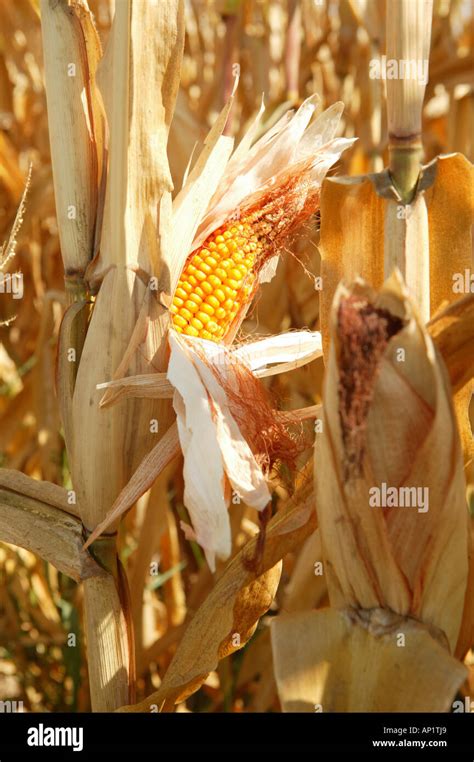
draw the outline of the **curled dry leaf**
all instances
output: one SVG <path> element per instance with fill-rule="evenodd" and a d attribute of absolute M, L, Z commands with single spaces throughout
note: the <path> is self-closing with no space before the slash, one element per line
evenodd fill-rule
<path fill-rule="evenodd" d="M 243 646 L 252 635 L 259 619 L 270 606 L 277 589 L 281 572 L 280 559 L 300 544 L 315 530 L 316 522 L 312 502 L 312 489 L 309 483 L 300 489 L 289 508 L 272 519 L 267 527 L 265 547 L 260 569 L 256 572 L 249 569 L 249 563 L 255 556 L 257 539 L 252 539 L 229 564 L 189 624 L 163 680 L 159 690 L 137 705 L 125 707 L 121 710 L 134 712 L 149 711 L 152 704 L 167 710 L 197 690 L 211 671 L 215 669 L 218 661 Z"/>
<path fill-rule="evenodd" d="M 453 392 L 457 392 L 470 382 L 474 376 L 474 294 L 470 294 L 452 303 L 434 317 L 427 326 L 428 330 L 443 358 L 449 373 Z"/>
<path fill-rule="evenodd" d="M 95 576 L 103 576 L 105 573 L 88 552 L 83 551 L 82 524 L 79 517 L 74 514 L 75 506 L 69 504 L 67 491 L 61 487 L 45 481 L 41 482 L 16 471 L 5 469 L 0 469 L 0 534 L 3 542 L 8 542 L 28 549 L 52 564 L 63 573 L 78 581 Z"/>

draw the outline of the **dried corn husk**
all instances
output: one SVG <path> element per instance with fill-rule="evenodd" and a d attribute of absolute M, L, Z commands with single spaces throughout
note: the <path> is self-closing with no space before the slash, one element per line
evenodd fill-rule
<path fill-rule="evenodd" d="M 396 273 L 378 294 L 360 282 L 349 290 L 342 286 L 336 294 L 331 323 L 332 342 L 325 383 L 323 436 L 319 437 L 316 453 L 317 503 L 324 552 L 327 562 L 329 592 L 332 605 L 367 609 L 386 607 L 399 614 L 412 616 L 442 630 L 454 652 L 460 627 L 467 579 L 467 517 L 462 457 L 446 371 L 399 278 Z M 341 335 L 341 306 L 352 297 L 359 303 L 368 302 L 397 322 L 392 325 L 393 337 L 384 344 L 373 345 L 372 351 L 380 353 L 368 371 L 367 348 L 357 357 L 357 335 Z M 385 509 L 369 507 L 370 490 L 383 484 L 396 488 L 411 487 L 424 488 L 430 503 L 413 507 Z M 342 369 L 341 358 L 350 340 L 353 366 Z M 344 399 L 350 401 L 350 410 L 344 413 Z M 378 326 L 385 316 L 371 317 Z M 360 385 L 355 392 L 350 389 L 351 382 Z M 341 426 L 341 415 L 349 416 Z"/>

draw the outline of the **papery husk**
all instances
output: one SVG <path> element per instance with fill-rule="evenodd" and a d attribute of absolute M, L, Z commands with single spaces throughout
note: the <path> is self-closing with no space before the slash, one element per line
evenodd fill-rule
<path fill-rule="evenodd" d="M 452 652 L 455 648 L 461 622 L 467 579 L 468 530 L 462 457 L 446 371 L 396 272 L 379 293 L 360 282 L 348 289 L 341 285 L 336 295 L 331 318 L 331 344 L 324 388 L 323 434 L 318 439 L 316 451 L 317 506 L 331 605 L 335 607 L 349 606 L 362 609 L 387 608 L 403 616 L 411 616 L 442 631 Z M 382 308 L 403 320 L 404 325 L 387 344 L 380 359 L 365 424 L 360 436 L 358 469 L 348 475 L 344 465 L 349 457 L 342 438 L 339 393 L 341 338 L 338 332 L 338 310 L 343 300 L 351 295 Z M 383 508 L 369 508 L 369 490 L 384 483 L 389 487 L 427 487 L 429 491 L 429 509 L 425 514 L 412 507 L 394 508 L 385 516 Z M 397 349 L 405 349 L 405 362 L 396 362 Z"/>
<path fill-rule="evenodd" d="M 281 615 L 272 619 L 271 630 L 275 675 L 283 712 L 448 712 L 457 692 L 467 676 L 467 669 L 452 657 L 430 632 L 418 622 L 378 609 L 365 613 L 363 618 L 352 612 L 329 609 L 318 611 L 305 611 Z"/>

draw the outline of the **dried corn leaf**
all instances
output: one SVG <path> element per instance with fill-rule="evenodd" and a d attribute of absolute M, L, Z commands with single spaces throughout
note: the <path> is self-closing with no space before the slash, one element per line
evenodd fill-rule
<path fill-rule="evenodd" d="M 48 561 L 61 571 L 77 581 L 93 576 L 100 576 L 104 573 L 91 556 L 82 549 L 83 541 L 81 521 L 72 514 L 66 491 L 62 488 L 47 482 L 39 482 L 17 472 L 0 469 L 0 536 L 3 542 L 9 542 L 30 550 L 43 559 Z"/>
<path fill-rule="evenodd" d="M 249 571 L 248 564 L 255 554 L 257 539 L 252 539 L 229 564 L 216 584 L 189 624 L 158 691 L 139 704 L 125 708 L 121 711 L 149 711 L 152 704 L 168 709 L 197 690 L 210 672 L 215 669 L 220 659 L 243 646 L 252 634 L 260 617 L 269 607 L 277 589 L 281 571 L 280 559 L 291 550 L 296 547 L 315 529 L 310 486 L 306 486 L 294 501 L 294 506 L 283 514 L 274 518 L 267 528 L 265 545 L 261 567 L 257 573 Z"/>

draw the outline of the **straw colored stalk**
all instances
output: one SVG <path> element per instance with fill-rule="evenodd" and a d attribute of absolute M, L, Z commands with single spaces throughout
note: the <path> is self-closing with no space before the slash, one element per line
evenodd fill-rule
<path fill-rule="evenodd" d="M 86 3 L 44 3 L 46 39 L 60 60 L 46 71 L 49 92 L 57 93 L 50 106 L 50 119 L 62 121 L 52 105 L 64 111 L 62 124 L 84 120 L 87 127 L 63 145 L 64 158 L 56 152 L 56 201 L 59 211 L 81 192 L 100 200 L 94 217 L 90 197 L 83 199 L 84 217 L 88 219 L 79 242 L 73 236 L 71 258 L 65 261 L 66 279 L 73 269 L 82 276 L 86 287 L 97 294 L 88 326 L 83 325 L 83 305 L 73 305 L 66 315 L 61 332 L 58 363 L 62 411 L 74 487 L 86 534 L 102 519 L 144 455 L 166 431 L 170 410 L 169 402 L 133 400 L 111 410 L 98 411 L 97 381 L 113 376 L 125 354 L 143 305 L 155 301 L 148 284 L 151 276 L 158 275 L 159 257 L 157 208 L 172 188 L 166 153 L 166 142 L 177 90 L 183 38 L 182 4 L 177 0 L 151 4 L 128 0 L 118 3 L 106 51 L 96 71 L 100 95 L 91 84 L 82 98 L 68 90 L 67 64 L 71 58 L 71 50 L 87 58 L 83 69 L 90 74 L 96 70 L 97 49 L 85 43 L 84 25 L 77 25 L 77 19 L 88 13 Z M 84 581 L 90 683 L 93 710 L 110 710 L 130 699 L 133 680 L 133 635 L 124 581 L 116 554 L 114 533 L 117 526 L 111 526 L 111 535 L 90 549 L 109 574 Z M 107 182 L 98 178 L 99 155 L 97 133 L 94 141 L 90 127 L 99 120 L 94 93 L 98 104 L 103 99 L 107 130 Z M 144 350 L 159 366 L 161 339 L 159 320 L 156 330 L 148 334 Z M 70 32 L 71 49 L 59 39 L 64 26 L 73 14 Z M 76 350 L 75 381 L 68 366 L 69 342 Z M 133 371 L 139 373 L 150 368 L 141 356 L 134 358 Z M 75 224 L 58 214 L 60 229 Z M 65 178 L 76 180 L 72 188 L 64 188 Z M 159 223 L 165 228 L 167 215 L 163 214 Z M 81 116 L 81 106 L 87 111 L 86 117 Z M 147 87 L 151 77 L 155 87 Z M 91 266 L 89 261 L 100 250 Z"/>
<path fill-rule="evenodd" d="M 418 68 L 419 75 L 425 73 L 422 67 L 426 67 L 426 77 L 409 75 L 402 76 L 399 70 L 397 77 L 387 77 L 387 109 L 389 138 L 390 170 L 393 181 L 400 194 L 403 203 L 409 203 L 413 196 L 419 174 L 422 155 L 422 107 L 428 76 L 428 63 L 430 48 L 433 0 L 387 0 L 386 11 L 386 47 L 387 61 L 406 62 L 414 62 Z"/>
<path fill-rule="evenodd" d="M 341 285 L 336 295 L 331 318 L 331 344 L 324 387 L 323 432 L 318 438 L 315 459 L 316 499 L 326 578 L 332 610 L 316 614 L 304 646 L 297 649 L 308 656 L 285 662 L 289 652 L 283 641 L 290 625 L 284 620 L 275 626 L 276 671 L 286 708 L 296 708 L 295 673 L 302 658 L 308 666 L 307 683 L 301 687 L 298 707 L 302 709 L 309 696 L 326 711 L 436 711 L 447 710 L 466 672 L 451 655 L 455 652 L 465 608 L 468 571 L 468 521 L 461 449 L 445 367 L 417 314 L 397 273 L 377 293 L 360 281 L 349 289 Z M 342 650 L 351 662 L 351 678 L 358 687 L 356 696 L 344 677 L 345 661 L 337 661 Z M 293 621 L 292 641 L 309 622 L 297 618 Z M 342 679 L 343 689 L 336 692 L 337 681 Z M 391 496 L 383 499 L 384 484 Z M 309 695 L 310 678 L 315 681 Z"/>

